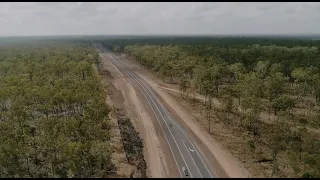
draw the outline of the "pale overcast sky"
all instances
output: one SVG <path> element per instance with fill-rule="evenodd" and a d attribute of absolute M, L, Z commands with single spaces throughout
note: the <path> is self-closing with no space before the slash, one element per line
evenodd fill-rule
<path fill-rule="evenodd" d="M 318 2 L 248 2 L 183 2 L 179 3 L 143 2 L 97 2 L 93 3 L 67 2 L 0 2 L 0 36 L 25 35 L 78 35 L 111 34 L 218 34 L 314 34 L 318 34 L 320 29 L 320 3 Z"/>

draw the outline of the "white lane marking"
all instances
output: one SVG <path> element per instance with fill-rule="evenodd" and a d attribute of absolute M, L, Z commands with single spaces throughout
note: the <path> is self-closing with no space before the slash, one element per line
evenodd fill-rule
<path fill-rule="evenodd" d="M 181 128 L 179 124 L 178 124 L 170 117 L 172 121 L 175 125 L 185 136 L 186 137 L 188 138 L 189 142 L 193 148 L 196 152 L 203 164 L 211 177 L 214 177 L 211 173 L 206 165 L 206 164 L 202 158 L 202 156 L 198 153 L 204 154 L 199 150 L 197 150 L 197 149 L 191 139 L 190 139 L 188 134 Z M 216 177 L 218 177 L 217 174 Z M 208 161 L 207 163 L 209 164 Z"/>
<path fill-rule="evenodd" d="M 162 130 L 164 135 L 165 135 L 167 143 L 168 143 L 170 150 L 173 156 L 176 163 L 177 167 L 179 170 L 180 176 L 183 177 L 182 172 L 181 172 L 175 156 L 172 150 L 171 146 L 169 142 L 166 134 L 165 131 L 164 131 L 162 126 L 158 119 L 156 114 L 153 108 L 147 98 L 145 94 L 142 89 L 138 86 L 137 86 L 141 91 L 143 95 L 146 99 L 146 100 L 150 106 L 153 112 L 157 119 L 160 126 Z M 120 72 L 120 71 L 113 63 L 112 65 Z M 108 55 L 110 58 L 111 59 L 113 58 L 108 54 Z M 135 83 L 134 80 L 133 82 Z"/>
<path fill-rule="evenodd" d="M 210 176 L 213 177 L 211 173 L 206 165 L 206 164 L 199 153 L 204 154 L 200 152 L 202 151 L 197 150 L 197 149 L 187 133 L 187 132 L 184 131 L 179 124 L 178 124 L 173 120 L 172 119 L 166 110 L 165 109 L 165 113 L 171 118 L 171 120 L 185 136 L 189 141 L 189 142 L 193 148 L 193 150 L 194 148 L 196 152 L 200 159 L 204 165 Z M 209 164 L 208 161 L 207 163 Z M 218 177 L 217 175 L 216 177 Z"/>
<path fill-rule="evenodd" d="M 189 148 L 188 147 L 189 151 L 194 152 L 194 150 L 193 150 Z"/>
<path fill-rule="evenodd" d="M 169 131 L 172 136 L 175 143 L 184 161 L 188 169 L 189 169 L 188 164 L 187 164 L 178 144 L 169 127 L 166 121 L 158 107 L 156 103 L 155 103 L 150 95 L 137 79 L 138 78 L 134 77 L 130 71 L 131 70 L 127 70 L 128 73 L 127 74 L 132 77 L 132 79 L 136 81 L 143 89 L 149 97 L 157 109 L 159 113 L 164 121 Z M 129 69 L 123 65 L 120 61 L 118 61 L 120 65 L 124 68 Z M 193 177 L 191 171 L 190 173 L 191 177 Z"/>
<path fill-rule="evenodd" d="M 198 171 L 201 177 L 202 179 L 203 177 L 199 169 L 192 156 L 188 150 L 188 153 L 190 156 Z M 179 132 L 178 133 L 178 134 L 186 149 L 187 149 L 187 147 L 184 141 L 183 141 L 181 136 Z"/>

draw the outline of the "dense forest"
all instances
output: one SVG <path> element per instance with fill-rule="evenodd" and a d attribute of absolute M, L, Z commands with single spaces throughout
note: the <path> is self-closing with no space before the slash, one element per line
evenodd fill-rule
<path fill-rule="evenodd" d="M 93 64 L 99 63 L 99 56 L 96 50 L 86 45 L 59 41 L 28 41 L 17 43 L 1 44 L 0 51 L 0 177 L 5 178 L 11 177 L 30 178 L 95 177 L 111 177 L 114 173 L 114 165 L 110 162 L 111 150 L 109 142 L 110 134 L 110 128 L 108 116 L 110 109 L 105 103 L 106 94 L 98 78 L 93 72 Z"/>
<path fill-rule="evenodd" d="M 119 38 L 110 38 L 92 39 L 95 41 L 100 42 L 109 47 L 118 46 L 120 51 L 123 51 L 125 46 L 137 44 L 152 45 L 191 45 L 195 46 L 200 45 L 208 45 L 222 47 L 226 48 L 241 47 L 249 46 L 254 44 L 258 44 L 262 46 L 267 45 L 265 46 L 273 45 L 289 47 L 303 46 L 307 46 L 309 47 L 313 46 L 320 47 L 320 41 L 312 40 L 309 38 L 277 37 L 242 37 L 207 37 L 178 37 L 174 36 L 170 37 L 154 37 L 150 36 L 151 37 L 131 37 L 123 38 L 125 37 Z M 77 39 L 77 41 L 89 41 L 85 38 L 80 38 L 82 39 Z"/>
<path fill-rule="evenodd" d="M 212 118 L 218 118 L 230 126 L 245 130 L 253 137 L 247 144 L 254 151 L 260 146 L 269 148 L 272 165 L 272 176 L 286 176 L 279 167 L 288 164 L 292 177 L 320 177 L 320 140 L 309 135 L 309 130 L 313 128 L 319 129 L 320 125 L 320 50 L 320 41 L 313 41 L 290 39 L 219 38 L 215 40 L 190 39 L 181 40 L 131 39 L 105 40 L 103 44 L 117 53 L 123 53 L 133 58 L 147 69 L 154 72 L 167 83 L 178 84 L 180 90 L 184 95 L 192 97 L 194 103 L 196 102 L 194 97 L 197 92 L 205 97 L 204 107 L 209 125 L 209 132 Z M 270 120 L 274 117 L 269 129 L 263 125 L 262 113 Z M 279 156 L 286 157 L 284 162 L 277 160 Z M 217 99 L 221 104 L 214 103 L 213 99 Z"/>

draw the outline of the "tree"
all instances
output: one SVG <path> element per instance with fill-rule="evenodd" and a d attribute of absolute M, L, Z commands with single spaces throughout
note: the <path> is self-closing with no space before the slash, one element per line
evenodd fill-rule
<path fill-rule="evenodd" d="M 250 96 L 257 97 L 263 97 L 263 79 L 259 78 L 258 74 L 254 72 L 249 72 L 251 73 L 247 73 L 242 76 L 241 77 L 239 83 L 236 84 L 236 90 L 239 91 L 241 97 L 252 97 Z"/>
<path fill-rule="evenodd" d="M 283 68 L 281 64 L 282 63 L 275 63 L 271 64 L 269 71 L 269 76 L 271 76 L 277 73 L 281 73 Z"/>
<path fill-rule="evenodd" d="M 227 118 L 227 124 L 231 123 L 230 122 L 230 117 L 229 117 L 230 115 L 233 111 L 234 106 L 233 105 L 233 99 L 230 95 L 226 94 L 225 94 L 222 99 L 222 102 L 223 106 L 222 105 L 223 110 L 227 115 L 226 120 Z"/>
<path fill-rule="evenodd" d="M 268 61 L 259 61 L 254 68 L 254 71 L 258 73 L 258 74 L 261 78 L 265 78 L 268 73 L 270 65 L 270 62 Z"/>
<path fill-rule="evenodd" d="M 121 52 L 120 51 L 120 46 L 116 45 L 114 46 L 113 47 L 113 51 L 117 53 Z"/>
<path fill-rule="evenodd" d="M 271 149 L 273 162 L 273 168 L 271 176 L 272 177 L 276 174 L 278 170 L 277 157 L 280 152 L 286 150 L 288 142 L 288 136 L 290 136 L 291 132 L 290 128 L 288 124 L 282 121 L 277 121 L 277 122 L 274 127 L 273 133 L 272 134 L 269 138 L 269 148 Z"/>
<path fill-rule="evenodd" d="M 275 99 L 284 94 L 286 89 L 285 88 L 288 81 L 288 78 L 284 77 L 283 74 L 278 72 L 272 75 L 266 77 L 265 82 L 265 94 L 270 104 L 271 103 L 275 100 L 273 99 Z M 270 112 L 270 107 L 269 110 Z"/>
<path fill-rule="evenodd" d="M 300 94 L 301 99 L 303 97 L 307 94 L 312 92 L 313 82 L 313 76 L 312 69 L 308 68 L 299 67 L 299 68 L 294 69 L 291 74 L 294 79 L 295 79 L 295 83 L 297 84 L 297 94 Z"/>
<path fill-rule="evenodd" d="M 241 63 L 236 63 L 232 64 L 228 66 L 229 70 L 232 74 L 232 77 L 236 83 L 237 81 L 238 83 L 240 76 L 241 75 L 245 73 L 245 68 L 243 64 Z"/>
<path fill-rule="evenodd" d="M 180 92 L 184 93 L 183 94 L 187 91 L 190 86 L 190 82 L 184 77 L 180 79 L 179 82 L 179 88 Z"/>
<path fill-rule="evenodd" d="M 271 106 L 274 110 L 275 115 L 276 115 L 278 111 L 285 111 L 289 109 L 294 107 L 295 105 L 295 101 L 287 95 L 281 95 L 281 96 L 275 99 L 271 102 Z"/>
<path fill-rule="evenodd" d="M 259 118 L 261 111 L 261 101 L 258 97 L 252 96 L 248 96 L 243 99 L 242 107 L 244 108 L 244 122 L 247 124 L 245 124 L 249 132 L 252 132 L 254 136 L 258 135 L 258 128 Z"/>

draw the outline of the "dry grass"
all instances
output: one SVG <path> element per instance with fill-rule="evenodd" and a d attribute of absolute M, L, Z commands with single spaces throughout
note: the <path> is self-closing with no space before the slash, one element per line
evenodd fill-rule
<path fill-rule="evenodd" d="M 227 115 L 218 108 L 215 108 L 215 113 L 214 117 L 211 121 L 211 129 L 210 133 L 213 137 L 215 139 L 220 142 L 222 146 L 228 150 L 234 157 L 244 164 L 245 168 L 256 177 L 271 177 L 273 166 L 273 162 L 257 162 L 260 160 L 271 160 L 271 149 L 267 146 L 266 141 L 263 137 L 268 137 L 268 134 L 271 134 L 273 130 L 273 125 L 268 123 L 260 123 L 259 129 L 261 136 L 255 143 L 255 149 L 250 148 L 249 141 L 253 140 L 253 135 L 249 134 L 246 129 L 242 128 L 239 124 L 239 120 L 238 114 L 229 115 L 231 120 L 229 124 L 223 123 L 223 118 Z M 170 92 L 169 94 L 176 100 L 193 115 L 195 119 L 199 122 L 201 126 L 205 127 L 208 132 L 209 123 L 205 116 L 204 111 L 204 106 L 202 102 L 197 100 L 192 107 L 191 100 L 175 93 Z M 289 161 L 286 154 L 282 151 L 278 156 L 278 161 L 280 172 L 275 176 L 282 177 L 296 177 L 291 167 L 289 167 Z"/>

